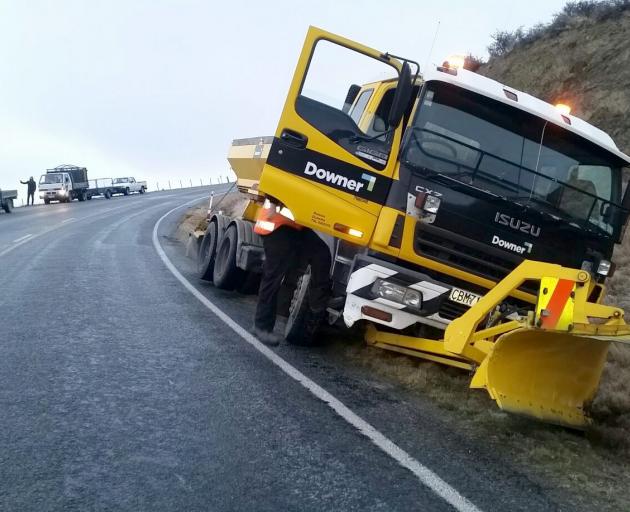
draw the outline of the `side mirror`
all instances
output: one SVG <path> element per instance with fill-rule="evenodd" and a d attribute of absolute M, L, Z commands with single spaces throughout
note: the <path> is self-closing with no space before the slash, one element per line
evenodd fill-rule
<path fill-rule="evenodd" d="M 409 64 L 405 61 L 402 66 L 399 77 L 398 83 L 389 114 L 388 123 L 390 128 L 394 128 L 399 125 L 404 115 L 410 100 L 413 88 L 411 71 Z"/>
<path fill-rule="evenodd" d="M 343 113 L 348 113 L 349 110 L 357 96 L 361 88 L 359 85 L 353 84 L 349 87 L 342 109 Z"/>

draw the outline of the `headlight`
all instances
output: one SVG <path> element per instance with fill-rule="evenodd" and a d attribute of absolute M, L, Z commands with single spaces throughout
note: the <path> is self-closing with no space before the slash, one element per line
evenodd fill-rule
<path fill-rule="evenodd" d="M 427 195 L 424 204 L 423 209 L 430 213 L 437 213 L 441 203 L 441 199 L 439 197 L 432 195 Z"/>
<path fill-rule="evenodd" d="M 614 274 L 615 267 L 614 263 L 607 260 L 601 260 L 598 265 L 597 270 L 597 274 L 608 277 L 610 277 Z"/>
<path fill-rule="evenodd" d="M 372 291 L 373 295 L 417 309 L 422 309 L 422 293 L 417 290 L 411 289 L 404 286 L 389 282 L 382 279 L 377 279 L 372 286 Z"/>
<path fill-rule="evenodd" d="M 416 196 L 415 203 L 416 208 L 421 209 L 429 213 L 437 213 L 441 203 L 441 198 L 438 196 L 429 194 L 426 192 L 419 192 Z"/>
<path fill-rule="evenodd" d="M 422 305 L 422 295 L 419 291 L 411 289 L 407 289 L 407 290 L 403 299 L 403 303 L 408 306 L 419 309 L 421 309 Z"/>

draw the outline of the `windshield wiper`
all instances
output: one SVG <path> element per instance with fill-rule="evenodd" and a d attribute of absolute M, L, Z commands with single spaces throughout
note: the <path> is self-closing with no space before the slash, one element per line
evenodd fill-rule
<path fill-rule="evenodd" d="M 506 199 L 512 201 L 527 200 L 527 202 L 533 202 L 537 204 L 545 206 L 558 212 L 563 213 L 557 207 L 545 200 L 532 195 L 515 195 L 511 196 L 507 196 Z"/>
<path fill-rule="evenodd" d="M 359 134 L 355 134 L 348 140 L 352 143 L 366 142 L 370 142 L 381 138 L 394 132 L 395 131 L 395 127 L 387 130 L 376 135 L 370 137 Z M 380 142 L 385 142 L 384 140 Z"/>
<path fill-rule="evenodd" d="M 510 201 L 517 201 L 520 199 L 525 199 L 530 203 L 536 203 L 536 206 L 542 206 L 546 207 L 546 211 L 542 209 L 541 213 L 550 216 L 559 222 L 564 222 L 579 229 L 605 237 L 609 237 L 612 235 L 601 227 L 586 219 L 579 219 L 568 214 L 547 201 L 535 196 L 523 195 L 517 195 L 505 198 Z M 521 205 L 528 208 L 535 208 L 532 204 L 525 203 Z"/>

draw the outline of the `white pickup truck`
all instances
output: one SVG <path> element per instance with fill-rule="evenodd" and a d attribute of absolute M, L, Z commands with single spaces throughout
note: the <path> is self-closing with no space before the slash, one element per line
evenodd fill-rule
<path fill-rule="evenodd" d="M 121 193 L 125 195 L 129 195 L 131 193 L 137 193 L 144 194 L 147 189 L 147 185 L 146 181 L 138 181 L 133 177 L 122 177 L 120 178 L 114 178 L 113 181 L 114 193 Z"/>

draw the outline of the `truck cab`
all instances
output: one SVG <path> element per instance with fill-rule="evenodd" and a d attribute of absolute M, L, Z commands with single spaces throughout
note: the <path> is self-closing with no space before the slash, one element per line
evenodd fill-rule
<path fill-rule="evenodd" d="M 41 175 L 39 183 L 39 190 L 40 198 L 43 199 L 46 204 L 48 204 L 52 201 L 67 202 L 71 202 L 72 181 L 69 173 L 59 172 L 57 173 L 48 173 Z"/>

